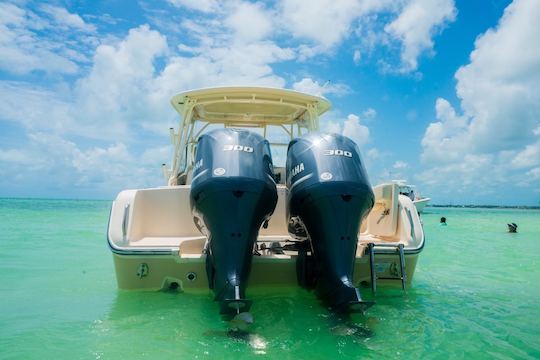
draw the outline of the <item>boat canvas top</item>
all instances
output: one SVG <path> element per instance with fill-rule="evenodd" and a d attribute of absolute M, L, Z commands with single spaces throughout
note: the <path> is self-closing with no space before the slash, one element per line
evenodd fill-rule
<path fill-rule="evenodd" d="M 184 122 L 203 121 L 214 123 L 218 123 L 238 125 L 243 124 L 261 125 L 268 124 L 291 124 L 298 123 L 302 124 L 316 119 L 330 108 L 330 102 L 324 98 L 286 89 L 255 87 L 219 87 L 204 89 L 192 90 L 178 94 L 171 99 L 171 104 L 182 117 Z"/>
<path fill-rule="evenodd" d="M 317 131 L 319 127 L 319 116 L 329 110 L 331 105 L 329 101 L 321 97 L 302 93 L 293 90 L 273 88 L 251 87 L 222 87 L 193 90 L 178 94 L 171 99 L 171 104 L 181 117 L 178 133 L 171 127 L 170 132 L 171 141 L 175 147 L 171 167 L 163 166 L 163 174 L 169 186 L 179 185 L 180 178 L 189 172 L 192 167 L 196 144 L 200 136 L 213 125 L 235 128 L 257 128 L 262 130 L 262 135 L 266 138 L 277 133 L 281 136 L 279 141 L 269 142 L 274 147 L 286 147 L 292 139 L 309 132 Z"/>

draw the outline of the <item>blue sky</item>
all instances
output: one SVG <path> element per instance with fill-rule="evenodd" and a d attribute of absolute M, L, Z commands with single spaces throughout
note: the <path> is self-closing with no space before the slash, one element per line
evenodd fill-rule
<path fill-rule="evenodd" d="M 0 196 L 112 199 L 121 189 L 163 185 L 160 164 L 171 160 L 168 129 L 179 121 L 168 101 L 174 94 L 194 88 L 223 85 L 258 85 L 290 88 L 328 97 L 334 108 L 321 119 L 323 130 L 344 133 L 359 144 L 373 184 L 392 179 L 406 179 L 437 204 L 540 205 L 540 0 L 497 0 L 475 1 L 441 0 L 283 0 L 270 2 L 198 0 L 138 1 L 5 1 L 0 4 Z"/>

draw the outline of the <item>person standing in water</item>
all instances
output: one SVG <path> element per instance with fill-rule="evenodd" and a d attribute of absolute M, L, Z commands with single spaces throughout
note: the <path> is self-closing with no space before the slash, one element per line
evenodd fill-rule
<path fill-rule="evenodd" d="M 445 218 L 444 216 L 440 218 L 440 226 L 447 226 L 446 220 L 446 216 Z"/>
<path fill-rule="evenodd" d="M 517 224 L 513 223 L 509 223 L 508 225 L 507 223 L 508 228 L 508 232 L 513 233 L 517 233 L 517 226 L 518 228 Z"/>

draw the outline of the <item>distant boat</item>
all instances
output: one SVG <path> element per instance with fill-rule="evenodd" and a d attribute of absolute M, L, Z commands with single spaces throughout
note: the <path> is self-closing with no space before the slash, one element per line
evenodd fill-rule
<path fill-rule="evenodd" d="M 407 184 L 406 180 L 392 180 L 392 182 L 398 185 L 400 194 L 407 196 L 412 200 L 418 212 L 420 214 L 427 205 L 431 199 L 428 197 L 422 197 L 418 191 L 415 191 L 416 186 L 409 184 Z"/>

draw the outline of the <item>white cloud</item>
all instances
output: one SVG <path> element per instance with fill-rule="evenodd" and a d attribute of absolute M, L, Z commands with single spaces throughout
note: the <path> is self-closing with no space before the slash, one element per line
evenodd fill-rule
<path fill-rule="evenodd" d="M 394 41 L 402 44 L 403 73 L 417 69 L 417 58 L 424 52 L 433 49 L 433 38 L 444 26 L 455 18 L 455 9 L 453 0 L 323 0 L 306 1 L 300 0 L 280 0 L 273 6 L 267 3 L 242 1 L 238 0 L 228 2 L 176 0 L 168 0 L 175 6 L 201 11 L 204 16 L 195 20 L 182 19 L 182 26 L 193 36 L 203 37 L 210 35 L 211 30 L 224 25 L 233 31 L 234 37 L 228 41 L 254 41 L 269 38 L 273 35 L 290 35 L 297 44 L 295 47 L 298 60 L 303 61 L 322 54 L 329 54 L 335 51 L 336 47 L 352 35 L 357 37 L 360 47 L 354 51 L 353 60 L 356 64 L 360 63 L 364 51 L 369 54 L 376 46 L 392 47 Z M 223 32 L 213 32 L 210 41 L 223 41 Z M 385 71 L 396 72 L 389 62 L 385 61 Z M 388 24 L 387 19 L 395 16 L 395 20 Z"/>
<path fill-rule="evenodd" d="M 392 167 L 395 169 L 403 169 L 408 167 L 408 163 L 403 161 L 396 161 L 393 165 Z"/>
<path fill-rule="evenodd" d="M 272 69 L 271 64 L 290 59 L 294 56 L 290 49 L 281 48 L 272 42 L 264 41 L 241 45 L 209 47 L 200 48 L 195 56 L 189 57 L 178 56 L 171 58 L 168 64 L 160 75 L 156 79 L 156 91 L 167 96 L 173 93 L 194 88 L 229 85 L 251 85 L 285 87 L 285 80 L 281 77 L 274 74 Z"/>
<path fill-rule="evenodd" d="M 430 124 L 423 139 L 424 158 L 443 162 L 449 153 L 477 152 L 478 153 L 507 150 L 518 150 L 532 141 L 540 120 L 540 47 L 530 45 L 535 43 L 537 34 L 536 18 L 540 15 L 540 2 L 524 0 L 513 3 L 507 9 L 497 28 L 489 30 L 476 41 L 476 48 L 471 54 L 471 63 L 460 68 L 456 74 L 458 95 L 465 115 L 457 115 L 451 105 L 445 99 L 438 99 L 436 105 L 438 122 Z"/>
<path fill-rule="evenodd" d="M 41 10 L 52 17 L 54 21 L 56 26 L 66 30 L 70 29 L 74 29 L 86 32 L 94 32 L 96 29 L 94 25 L 85 23 L 85 21 L 77 14 L 71 13 L 64 8 L 46 4 L 41 6 Z"/>
<path fill-rule="evenodd" d="M 29 133 L 29 141 L 23 150 L 13 149 L 0 150 L 0 173 L 5 172 L 0 180 L 0 185 L 5 185 L 6 179 L 12 179 L 13 174 L 17 174 L 17 183 L 14 187 L 26 189 L 26 193 L 30 192 L 37 196 L 42 196 L 48 191 L 52 191 L 61 196 L 83 196 L 87 194 L 94 196 L 108 197 L 125 188 L 157 186 L 163 182 L 159 170 L 159 164 L 146 164 L 148 154 L 155 150 L 150 149 L 141 156 L 134 156 L 124 143 L 117 142 L 104 147 L 95 146 L 87 149 L 83 149 L 72 141 L 51 133 Z M 39 189 L 34 189 L 35 181 L 38 176 L 40 183 Z"/>
<path fill-rule="evenodd" d="M 438 122 L 429 125 L 422 140 L 422 145 L 424 149 L 422 156 L 422 160 L 427 162 L 431 161 L 441 163 L 457 161 L 461 158 L 462 154 L 470 151 L 470 143 L 466 132 L 467 126 L 467 121 L 466 117 L 457 115 L 454 109 L 447 100 L 440 98 L 436 100 L 436 114 Z"/>
<path fill-rule="evenodd" d="M 448 181 L 450 191 L 472 184 L 476 181 L 475 188 L 483 187 L 483 191 L 490 191 L 503 182 L 515 184 L 528 184 L 536 178 L 523 178 L 523 170 L 538 166 L 540 162 L 540 142 L 535 135 L 540 123 L 540 47 L 536 46 L 538 31 L 537 20 L 540 16 L 540 2 L 533 0 L 518 0 L 509 5 L 496 28 L 488 30 L 476 40 L 475 48 L 470 57 L 470 63 L 460 68 L 456 74 L 457 84 L 456 89 L 464 113 L 459 115 L 446 99 L 438 99 L 436 103 L 437 122 L 429 124 L 422 140 L 422 161 L 430 167 L 425 173 L 427 181 Z M 535 169 L 530 169 L 527 174 L 535 175 Z M 428 173 L 432 179 L 427 180 Z"/>
<path fill-rule="evenodd" d="M 343 135 L 344 135 L 352 139 L 360 148 L 364 147 L 367 143 L 369 138 L 369 128 L 361 124 L 358 116 L 354 114 L 349 114 L 347 118 L 344 122 L 343 129 Z"/>
<path fill-rule="evenodd" d="M 21 82 L 0 82 L 0 120 L 19 122 L 28 132 L 28 148 L 0 150 L 0 162 L 28 178 L 37 177 L 36 168 L 63 179 L 59 186 L 75 183 L 82 187 L 108 187 L 144 186 L 144 180 L 133 181 L 133 175 L 153 179 L 159 178 L 159 163 L 168 160 L 170 147 L 156 147 L 148 132 L 163 128 L 163 135 L 176 114 L 167 106 L 170 95 L 187 89 L 221 85 L 254 85 L 284 87 L 288 81 L 273 70 L 274 64 L 331 52 L 350 35 L 357 21 L 370 14 L 398 14 L 406 1 L 348 0 L 304 2 L 285 0 L 274 6 L 261 2 L 234 1 L 230 2 L 170 0 L 182 15 L 186 9 L 199 11 L 194 18 L 176 17 L 175 24 L 183 36 L 179 45 L 175 33 L 167 35 L 146 25 L 131 29 L 123 39 L 97 33 L 97 29 L 79 15 L 57 6 L 43 5 L 33 8 L 0 3 L 0 68 L 19 75 L 41 70 L 51 75 L 53 85 L 31 85 Z M 362 122 L 377 116 L 373 108 L 363 112 L 329 122 L 325 125 L 333 131 L 349 136 L 362 147 L 369 142 L 369 128 Z M 329 84 L 306 77 L 293 84 L 294 89 L 320 95 L 331 94 L 340 95 L 350 91 L 345 84 Z M 40 157 L 33 167 L 22 167 L 25 160 Z M 132 153 L 142 142 L 149 149 L 142 154 Z M 368 153 L 377 158 L 378 149 L 371 149 Z M 284 12 L 285 9 L 299 9 L 301 13 Z M 280 41 L 285 34 L 290 35 L 285 42 Z M 40 33 L 46 28 L 47 38 Z M 70 84 L 73 73 L 77 80 Z M 71 74 L 61 81 L 64 74 Z M 8 159 L 20 159 L 18 163 Z"/>
<path fill-rule="evenodd" d="M 353 56 L 353 61 L 357 66 L 360 63 L 361 59 L 361 53 L 358 49 L 354 51 Z"/>
<path fill-rule="evenodd" d="M 530 170 L 526 173 L 526 176 L 530 178 L 531 181 L 540 181 L 540 167 L 537 167 Z"/>
<path fill-rule="evenodd" d="M 154 63 L 157 58 L 167 53 L 168 49 L 165 37 L 158 32 L 150 29 L 146 24 L 137 28 L 130 30 L 126 38 L 116 44 L 109 45 L 103 44 L 96 49 L 93 61 L 93 66 L 88 75 L 77 82 L 75 90 L 75 100 L 74 108 L 78 111 L 76 115 L 78 125 L 86 131 L 87 136 L 98 136 L 103 133 L 103 125 L 109 124 L 111 118 L 115 120 L 117 133 L 113 135 L 119 136 L 125 131 L 125 124 L 129 122 L 136 123 L 151 119 L 153 110 L 151 99 L 151 95 L 154 90 L 155 74 L 155 68 Z M 114 128 L 108 127 L 108 132 L 113 134 Z"/>
<path fill-rule="evenodd" d="M 38 175 L 51 180 L 46 187 L 53 189 L 52 193 L 68 185 L 76 192 L 86 189 L 93 194 L 103 193 L 109 196 L 122 188 L 161 185 L 160 163 L 169 160 L 171 146 L 154 147 L 155 141 L 147 139 L 153 134 L 142 133 L 140 128 L 153 130 L 163 128 L 162 137 L 167 140 L 166 130 L 177 116 L 168 105 L 169 98 L 176 93 L 193 88 L 222 85 L 255 85 L 285 87 L 285 80 L 274 74 L 271 64 L 294 58 L 295 54 L 291 49 L 278 47 L 273 41 L 261 39 L 265 34 L 263 30 L 254 38 L 236 40 L 239 32 L 230 33 L 225 24 L 207 30 L 200 28 L 194 45 L 190 46 L 191 53 L 185 56 L 177 55 L 170 47 L 164 35 L 146 25 L 131 29 L 124 39 L 103 38 L 95 50 L 92 66 L 72 86 L 59 82 L 54 89 L 18 82 L 0 82 L 0 120 L 19 122 L 26 130 L 29 143 L 22 148 L 0 149 L 0 167 L 8 173 L 11 180 L 15 174 L 22 179 L 18 184 L 26 184 Z M 5 16 L 6 21 L 15 22 L 28 17 L 28 11 L 16 7 L 22 11 L 11 19 Z M 131 152 L 143 141 L 148 149 L 139 156 Z M 75 136 L 83 143 L 97 144 L 86 149 L 69 139 Z M 24 166 L 34 157 L 42 160 L 32 162 L 33 166 Z M 24 71 L 31 71 L 37 68 L 26 66 Z M 158 68 L 157 59 L 162 62 Z M 5 184 L 4 188 L 14 188 Z M 58 183 L 51 181 L 60 178 Z"/>
<path fill-rule="evenodd" d="M 0 149 L 0 163 L 4 162 L 5 163 L 10 163 L 19 164 L 27 166 L 32 164 L 35 160 L 30 157 L 23 151 L 18 149 L 10 149 L 4 150 Z"/>
<path fill-rule="evenodd" d="M 376 148 L 372 148 L 368 150 L 367 155 L 368 159 L 375 160 L 380 159 L 382 156 L 381 152 Z"/>
<path fill-rule="evenodd" d="M 143 164 L 156 167 L 156 168 L 167 160 L 171 158 L 173 151 L 172 146 L 163 146 L 151 148 L 146 149 L 141 156 L 141 161 Z"/>
<path fill-rule="evenodd" d="M 290 32 L 294 37 L 307 39 L 312 41 L 316 46 L 313 55 L 330 50 L 350 35 L 353 22 L 362 16 L 365 16 L 371 13 L 385 11 L 395 8 L 395 2 L 390 0 L 315 0 L 311 1 L 295 0 L 281 0 L 279 7 L 282 19 L 282 26 Z"/>
<path fill-rule="evenodd" d="M 297 82 L 293 83 L 292 88 L 297 91 L 306 93 L 318 96 L 323 96 L 327 94 L 343 95 L 347 93 L 350 89 L 344 84 L 330 84 L 330 82 L 326 82 L 322 85 L 317 81 L 310 78 L 304 78 Z"/>
<path fill-rule="evenodd" d="M 225 20 L 225 25 L 232 29 L 235 34 L 235 40 L 246 41 L 254 41 L 263 39 L 269 36 L 272 31 L 272 14 L 268 11 L 264 9 L 260 3 L 252 3 L 242 2 L 234 5 L 230 10 L 232 10 L 230 14 Z"/>
<path fill-rule="evenodd" d="M 418 66 L 417 59 L 423 51 L 433 51 L 433 36 L 447 24 L 455 20 L 457 10 L 456 10 L 453 0 L 411 0 L 405 7 L 398 17 L 391 23 L 386 26 L 385 31 L 394 37 L 400 40 L 402 44 L 402 51 L 401 55 L 402 63 L 402 71 L 407 72 L 415 70 Z"/>
<path fill-rule="evenodd" d="M 520 151 L 512 160 L 512 165 L 517 168 L 531 168 L 529 167 L 540 165 L 540 140 L 532 144 L 526 146 L 524 150 Z"/>
<path fill-rule="evenodd" d="M 33 131 L 41 130 L 45 130 L 61 132 L 65 129 L 72 126 L 70 114 L 70 105 L 68 101 L 60 95 L 60 91 L 56 92 L 38 87 L 32 86 L 22 82 L 16 82 L 2 81 L 0 84 L 0 120 L 14 121 Z"/>
<path fill-rule="evenodd" d="M 335 111 L 331 111 L 325 114 L 323 119 L 321 122 L 321 131 L 331 133 L 341 134 L 350 138 L 358 145 L 361 150 L 369 141 L 369 134 L 370 136 L 369 128 L 361 123 L 360 117 L 355 114 L 350 114 L 344 119 Z M 371 149 L 374 156 L 380 155 L 377 149 Z"/>
<path fill-rule="evenodd" d="M 377 114 L 376 110 L 372 108 L 369 108 L 362 112 L 362 118 L 365 119 L 369 120 L 375 118 Z"/>
<path fill-rule="evenodd" d="M 475 49 L 471 54 L 471 63 L 460 68 L 456 74 L 457 83 L 457 93 L 461 100 L 461 105 L 465 113 L 471 120 L 467 131 L 475 141 L 474 147 L 478 151 L 490 151 L 502 149 L 515 149 L 532 140 L 535 129 L 539 126 L 540 110 L 540 48 L 537 44 L 538 29 L 537 22 L 540 15 L 540 2 L 533 0 L 518 0 L 508 6 L 496 29 L 491 29 L 477 39 Z"/>
<path fill-rule="evenodd" d="M 41 16 L 34 12 L 8 3 L 0 3 L 0 55 L 0 69 L 17 74 L 24 74 L 34 71 L 42 71 L 50 73 L 73 74 L 79 70 L 78 62 L 87 60 L 85 53 L 94 40 L 92 36 L 85 35 L 76 41 L 70 40 L 72 30 L 91 34 L 95 29 L 93 25 L 85 23 L 77 14 L 73 14 L 62 8 L 46 5 L 41 6 L 46 15 Z M 46 29 L 46 34 L 41 32 Z"/>
<path fill-rule="evenodd" d="M 346 37 L 349 32 L 352 21 L 357 17 L 360 10 L 360 5 L 358 1 L 354 0 L 320 0 L 307 2 L 302 0 L 283 0 L 281 3 L 281 12 L 285 26 L 291 31 L 293 36 L 306 38 L 320 44 L 326 48 L 332 47 L 341 41 Z"/>
<path fill-rule="evenodd" d="M 190 9 L 205 12 L 209 12 L 214 11 L 219 8 L 219 4 L 217 0 L 168 0 L 168 2 L 177 7 L 185 7 Z"/>
<path fill-rule="evenodd" d="M 480 155 L 466 154 L 460 161 L 448 164 L 436 165 L 418 174 L 417 180 L 421 181 L 424 186 L 422 192 L 426 194 L 433 194 L 438 198 L 453 198 L 460 197 L 467 193 L 470 196 L 476 196 L 494 194 L 497 187 L 502 183 L 508 182 L 508 176 L 505 176 L 502 167 L 493 165 L 497 164 L 493 155 Z M 485 175 L 490 173 L 490 177 Z"/>

